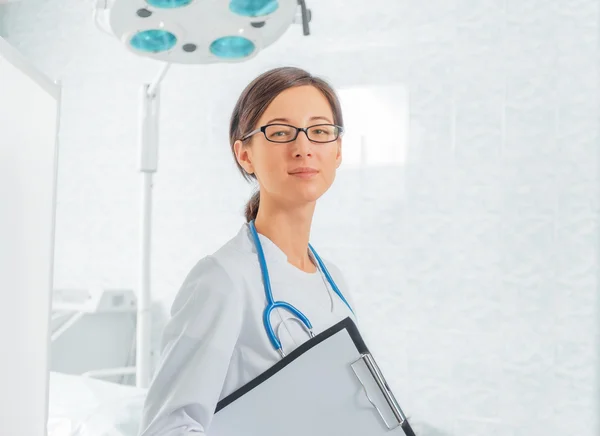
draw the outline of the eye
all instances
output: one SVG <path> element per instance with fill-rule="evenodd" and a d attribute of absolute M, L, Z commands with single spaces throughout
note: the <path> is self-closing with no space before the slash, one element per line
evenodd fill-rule
<path fill-rule="evenodd" d="M 311 133 L 315 135 L 322 136 L 328 136 L 332 135 L 332 129 L 327 126 L 320 126 L 312 129 L 311 128 Z"/>
<path fill-rule="evenodd" d="M 288 137 L 290 134 L 290 132 L 286 130 L 276 130 L 272 131 L 269 131 L 268 134 L 269 139 L 278 140 L 284 139 Z"/>
<path fill-rule="evenodd" d="M 281 141 L 286 139 L 294 135 L 295 131 L 288 126 L 282 125 L 271 125 L 267 127 L 265 132 L 268 139 Z"/>

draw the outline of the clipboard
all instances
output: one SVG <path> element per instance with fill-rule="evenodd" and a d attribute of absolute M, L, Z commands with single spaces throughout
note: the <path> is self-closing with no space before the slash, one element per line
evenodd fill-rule
<path fill-rule="evenodd" d="M 352 319 L 348 317 L 305 342 L 265 372 L 218 402 L 212 421 L 207 430 L 210 436 L 308 436 L 416 436 Z"/>

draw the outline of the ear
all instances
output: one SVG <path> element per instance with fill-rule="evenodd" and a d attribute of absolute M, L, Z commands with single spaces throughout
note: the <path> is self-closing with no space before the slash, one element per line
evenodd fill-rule
<path fill-rule="evenodd" d="M 237 140 L 234 144 L 234 150 L 237 161 L 248 174 L 254 174 L 254 169 L 251 161 L 250 148 L 244 145 L 241 140 Z"/>
<path fill-rule="evenodd" d="M 336 164 L 336 169 L 339 168 L 342 162 L 342 142 L 340 137 L 337 142 Z"/>

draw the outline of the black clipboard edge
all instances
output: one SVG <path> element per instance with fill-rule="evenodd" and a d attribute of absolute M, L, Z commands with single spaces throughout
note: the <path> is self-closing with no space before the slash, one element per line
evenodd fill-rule
<path fill-rule="evenodd" d="M 408 417 L 401 425 L 401 426 L 404 431 L 405 435 L 410 436 L 416 436 L 416 435 L 409 422 L 408 421 Z"/>
<path fill-rule="evenodd" d="M 270 368 L 260 375 L 218 402 L 214 413 L 216 413 L 235 401 L 271 377 L 306 352 L 327 339 L 345 329 L 354 343 L 360 355 L 369 353 L 368 349 L 354 321 L 349 316 L 319 334 L 303 343 Z"/>

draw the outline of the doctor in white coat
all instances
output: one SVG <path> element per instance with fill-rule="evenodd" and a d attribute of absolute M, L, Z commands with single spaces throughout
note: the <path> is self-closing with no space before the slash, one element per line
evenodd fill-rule
<path fill-rule="evenodd" d="M 144 407 L 140 431 L 140 436 L 159 436 L 210 435 L 210 425 L 217 402 L 270 368 L 281 358 L 309 338 L 304 324 L 288 310 L 276 307 L 269 317 L 282 349 L 277 349 L 267 333 L 263 321 L 263 313 L 268 302 L 259 258 L 261 253 L 267 267 L 273 300 L 287 302 L 297 308 L 309 319 L 315 335 L 348 316 L 354 319 L 351 300 L 343 276 L 334 264 L 320 258 L 308 243 L 316 201 L 331 187 L 342 158 L 343 119 L 338 98 L 330 85 L 300 69 L 285 67 L 269 71 L 256 78 L 242 93 L 233 111 L 230 124 L 230 143 L 233 156 L 244 177 L 258 180 L 259 189 L 246 206 L 246 220 L 238 234 L 213 254 L 200 260 L 188 274 L 172 306 L 171 318 L 164 332 L 161 361 L 150 387 Z"/>

